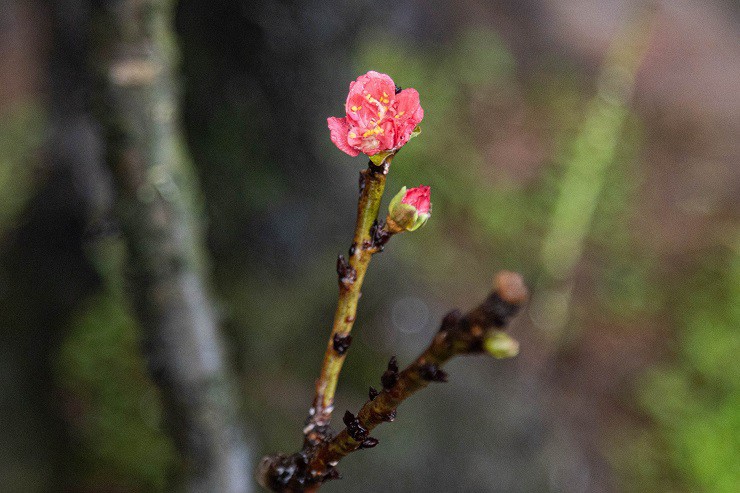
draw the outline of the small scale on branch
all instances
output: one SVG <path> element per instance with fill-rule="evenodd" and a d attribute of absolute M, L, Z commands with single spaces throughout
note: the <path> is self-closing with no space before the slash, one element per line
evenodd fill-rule
<path fill-rule="evenodd" d="M 316 491 L 324 482 L 340 477 L 335 467 L 341 459 L 356 450 L 375 447 L 379 442 L 368 434 L 380 423 L 394 421 L 397 407 L 406 399 L 432 382 L 445 382 L 448 375 L 440 368 L 454 356 L 488 352 L 496 358 L 515 356 L 518 352 L 518 343 L 502 331 L 528 298 L 528 292 L 520 274 L 504 271 L 495 275 L 493 292 L 476 308 L 463 316 L 457 309 L 449 313 L 443 320 L 439 331 L 425 351 L 400 373 L 395 357 L 391 358 L 387 369 L 381 378 L 382 392 L 370 387 L 369 399 L 362 407 L 356 416 L 347 410 L 344 416 L 345 428 L 334 437 L 330 432 L 323 441 L 314 445 L 307 443 L 300 452 L 290 455 L 274 455 L 263 458 L 258 469 L 257 478 L 261 485 L 275 492 L 293 492 Z"/>

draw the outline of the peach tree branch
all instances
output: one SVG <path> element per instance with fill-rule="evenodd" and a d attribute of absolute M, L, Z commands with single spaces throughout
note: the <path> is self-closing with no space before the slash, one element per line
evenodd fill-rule
<path fill-rule="evenodd" d="M 378 425 L 395 420 L 397 407 L 413 394 L 425 388 L 432 382 L 445 382 L 448 376 L 441 367 L 454 357 L 460 355 L 488 353 L 497 358 L 513 356 L 518 352 L 518 344 L 502 331 L 528 298 L 528 293 L 520 275 L 510 272 L 499 272 L 494 281 L 494 289 L 480 305 L 465 315 L 456 310 L 449 313 L 442 322 L 440 329 L 424 352 L 412 363 L 399 373 L 395 357 L 391 359 L 381 378 L 382 390 L 370 388 L 368 401 L 364 404 L 356 416 L 347 410 L 344 417 L 345 428 L 334 437 L 328 436 L 318 444 L 307 444 L 300 452 L 290 455 L 276 455 L 263 458 L 258 471 L 258 479 L 262 485 L 276 492 L 294 492 L 315 491 L 325 482 L 339 477 L 336 467 L 340 460 L 355 451 L 376 446 L 379 442 L 368 434 Z"/>
<path fill-rule="evenodd" d="M 349 259 L 340 254 L 337 264 L 337 270 L 339 285 L 339 298 L 331 332 L 324 357 L 320 375 L 317 380 L 315 397 L 304 432 L 307 442 L 317 443 L 323 440 L 325 431 L 331 418 L 335 393 L 340 372 L 352 339 L 351 332 L 356 316 L 358 301 L 361 295 L 361 289 L 367 269 L 373 254 L 378 252 L 381 247 L 376 239 L 378 235 L 377 221 L 380 205 L 385 187 L 386 178 L 392 155 L 382 161 L 380 165 L 376 165 L 371 161 L 366 170 L 361 171 L 360 182 L 360 194 L 358 203 L 356 224 L 352 244 L 349 250 Z M 385 234 L 382 241 L 387 241 L 389 235 Z"/>

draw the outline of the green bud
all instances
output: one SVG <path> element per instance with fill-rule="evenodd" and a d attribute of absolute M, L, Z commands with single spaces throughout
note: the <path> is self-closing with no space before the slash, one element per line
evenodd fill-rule
<path fill-rule="evenodd" d="M 504 332 L 493 330 L 484 338 L 484 348 L 492 357 L 499 359 L 512 358 L 519 354 L 519 342 Z"/>

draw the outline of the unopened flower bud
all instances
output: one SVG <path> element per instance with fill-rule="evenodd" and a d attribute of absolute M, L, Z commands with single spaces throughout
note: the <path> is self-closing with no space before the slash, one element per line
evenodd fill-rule
<path fill-rule="evenodd" d="M 392 233 L 398 233 L 404 231 L 413 231 L 424 225 L 431 215 L 430 187 L 421 185 L 415 188 L 407 189 L 407 187 L 403 187 L 390 203 L 388 216 L 386 221 L 389 229 Z"/>
<path fill-rule="evenodd" d="M 484 347 L 486 351 L 495 358 L 500 359 L 515 357 L 519 352 L 519 342 L 504 332 L 500 331 L 492 331 L 484 338 Z"/>

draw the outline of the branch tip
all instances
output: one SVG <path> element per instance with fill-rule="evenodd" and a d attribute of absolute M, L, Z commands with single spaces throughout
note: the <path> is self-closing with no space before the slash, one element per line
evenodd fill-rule
<path fill-rule="evenodd" d="M 387 175 L 388 173 L 391 160 L 392 160 L 393 154 L 389 154 L 384 158 L 380 164 L 376 164 L 371 160 L 369 160 L 368 165 L 367 172 L 372 175 L 378 174 L 383 175 Z"/>
<path fill-rule="evenodd" d="M 524 304 L 527 300 L 529 296 L 528 290 L 525 284 L 522 276 L 518 273 L 510 271 L 500 271 L 495 275 L 493 284 L 494 290 L 502 300 L 510 304 L 518 306 Z"/>

